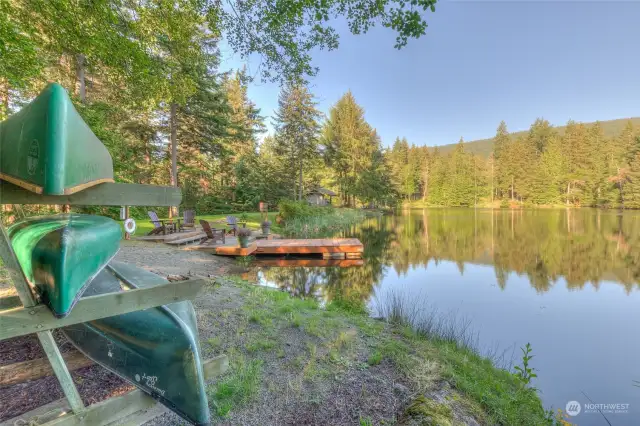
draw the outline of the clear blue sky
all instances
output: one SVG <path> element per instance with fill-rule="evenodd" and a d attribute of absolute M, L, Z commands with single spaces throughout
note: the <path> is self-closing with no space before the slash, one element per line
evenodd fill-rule
<path fill-rule="evenodd" d="M 343 30 L 339 50 L 314 53 L 314 65 L 321 67 L 319 75 L 311 80 L 311 89 L 320 102 L 319 107 L 325 114 L 344 92 L 350 89 L 361 106 L 365 108 L 367 121 L 379 131 L 384 145 L 391 145 L 396 136 L 406 136 L 410 143 L 421 145 L 438 145 L 457 142 L 462 135 L 466 141 L 493 136 L 500 121 L 505 120 L 510 131 L 525 130 L 538 117 L 544 117 L 555 125 L 563 125 L 567 120 L 590 121 L 640 116 L 640 2 L 542 1 L 459 1 L 445 0 L 437 4 L 436 12 L 428 15 L 429 27 L 425 36 L 399 51 L 393 48 L 395 36 L 391 30 L 376 28 L 365 35 L 354 36 Z M 249 95 L 267 117 L 271 116 L 277 106 L 278 84 L 256 82 L 250 86 Z M 241 66 L 243 61 L 223 46 L 223 68 Z M 259 61 L 253 59 L 247 64 L 250 72 L 256 72 Z"/>

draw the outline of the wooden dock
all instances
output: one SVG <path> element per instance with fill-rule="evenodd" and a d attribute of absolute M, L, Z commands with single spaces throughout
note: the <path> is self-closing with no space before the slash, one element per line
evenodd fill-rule
<path fill-rule="evenodd" d="M 329 259 L 307 258 L 302 259 L 278 258 L 260 257 L 252 262 L 252 266 L 277 267 L 333 267 L 346 268 L 360 266 L 364 264 L 364 259 Z"/>
<path fill-rule="evenodd" d="M 234 256 L 281 255 L 293 254 L 298 255 L 321 255 L 324 257 L 334 259 L 357 259 L 361 258 L 363 250 L 363 245 L 358 239 L 350 238 L 334 238 L 332 239 L 290 239 L 258 240 L 254 242 L 247 248 L 241 248 L 236 245 L 210 246 L 209 248 L 218 255 Z"/>

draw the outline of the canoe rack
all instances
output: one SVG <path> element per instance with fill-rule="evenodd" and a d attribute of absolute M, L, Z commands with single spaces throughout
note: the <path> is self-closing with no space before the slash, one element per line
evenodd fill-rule
<path fill-rule="evenodd" d="M 0 425 L 35 424 L 46 426 L 129 424 L 141 424 L 165 412 L 163 406 L 137 389 L 121 396 L 111 398 L 89 406 L 84 405 L 69 371 L 92 363 L 76 354 L 62 355 L 53 338 L 52 330 L 58 328 L 195 298 L 205 283 L 205 279 L 200 279 L 171 282 L 153 287 L 81 298 L 69 315 L 61 319 L 55 318 L 49 308 L 39 302 L 27 281 L 18 262 L 5 228 L 0 222 L 0 256 L 19 295 L 0 298 L 0 340 L 36 333 L 47 358 L 0 367 L 0 385 L 38 378 L 54 373 L 61 385 L 65 398 L 35 409 L 16 418 L 5 421 Z M 56 196 L 36 194 L 5 181 L 0 181 L 0 204 L 96 205 L 107 206 L 178 206 L 182 197 L 179 188 L 137 184 L 103 183 L 73 194 Z M 228 367 L 228 359 L 225 355 L 203 362 L 206 380 L 223 373 Z"/>

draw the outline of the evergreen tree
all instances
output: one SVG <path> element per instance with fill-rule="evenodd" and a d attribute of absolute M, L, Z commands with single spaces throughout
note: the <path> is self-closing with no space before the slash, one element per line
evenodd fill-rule
<path fill-rule="evenodd" d="M 297 190 L 297 200 L 303 200 L 303 182 L 304 170 L 312 160 L 318 156 L 318 144 L 321 114 L 316 107 L 317 103 L 305 85 L 298 83 L 289 83 L 283 87 L 279 96 L 278 107 L 274 120 L 276 152 L 288 160 L 290 165 L 294 167 L 298 178 Z M 292 185 L 294 198 L 296 198 L 295 184 Z"/>
<path fill-rule="evenodd" d="M 362 173 L 372 167 L 373 156 L 379 151 L 379 139 L 364 117 L 364 110 L 357 103 L 352 93 L 349 91 L 330 109 L 328 118 L 324 126 L 322 134 L 322 144 L 324 148 L 324 157 L 326 164 L 335 171 L 343 200 L 343 204 L 355 205 L 355 200 L 358 195 L 358 182 Z"/>

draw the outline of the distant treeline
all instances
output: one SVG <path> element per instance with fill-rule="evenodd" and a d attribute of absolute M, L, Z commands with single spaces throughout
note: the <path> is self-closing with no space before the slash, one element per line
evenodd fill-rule
<path fill-rule="evenodd" d="M 613 208 L 640 208 L 640 136 L 630 120 L 623 129 L 613 136 L 606 136 L 600 123 L 588 125 L 569 121 L 561 134 L 545 120 L 539 119 L 532 124 L 529 131 L 514 137 L 508 134 L 506 124 L 501 121 L 493 141 L 493 150 L 488 158 L 468 153 L 462 138 L 451 152 L 442 154 L 438 148 L 432 149 L 410 145 L 407 140 L 398 138 L 387 155 L 393 186 L 400 198 L 407 199 L 421 199 L 429 205 L 470 206 L 500 201 L 504 206 L 510 204 L 591 206 Z"/>

